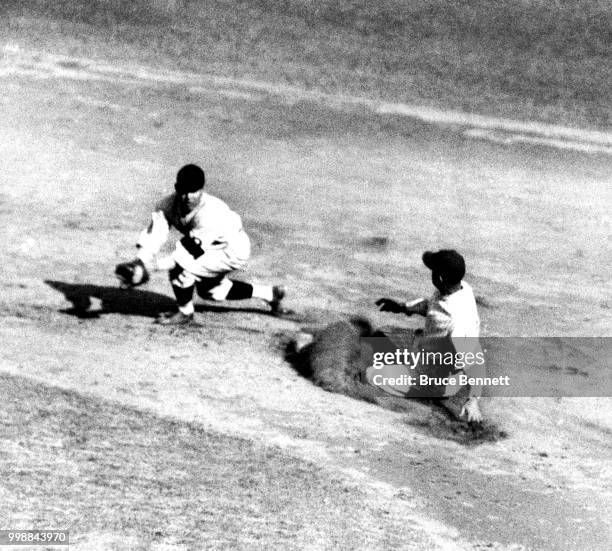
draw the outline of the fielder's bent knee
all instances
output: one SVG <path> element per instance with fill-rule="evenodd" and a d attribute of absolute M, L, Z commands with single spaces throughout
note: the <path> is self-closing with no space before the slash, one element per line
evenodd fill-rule
<path fill-rule="evenodd" d="M 198 293 L 202 298 L 211 299 L 217 301 L 221 301 L 225 300 L 232 286 L 232 282 L 226 277 L 219 278 L 202 278 L 196 285 Z"/>
<path fill-rule="evenodd" d="M 190 273 L 185 271 L 181 266 L 177 265 L 169 271 L 169 276 L 171 284 L 175 287 L 183 289 L 193 287 L 196 282 L 196 278 Z"/>

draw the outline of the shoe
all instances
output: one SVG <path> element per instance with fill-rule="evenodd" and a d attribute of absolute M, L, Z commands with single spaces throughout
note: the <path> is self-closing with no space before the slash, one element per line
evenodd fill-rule
<path fill-rule="evenodd" d="M 271 312 L 275 314 L 282 313 L 281 302 L 284 298 L 286 294 L 286 288 L 283 286 L 273 286 L 272 291 L 273 297 L 269 304 L 271 308 Z"/>
<path fill-rule="evenodd" d="M 171 326 L 186 325 L 192 323 L 194 320 L 194 315 L 192 314 L 186 315 L 179 311 L 177 312 L 172 312 L 164 314 L 158 318 L 157 317 L 156 323 L 162 325 L 173 325 Z"/>

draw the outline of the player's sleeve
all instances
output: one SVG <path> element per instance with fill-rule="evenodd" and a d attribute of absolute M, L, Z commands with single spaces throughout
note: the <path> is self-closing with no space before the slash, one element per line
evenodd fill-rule
<path fill-rule="evenodd" d="M 193 226 L 189 233 L 190 237 L 197 239 L 204 250 L 223 248 L 230 244 L 242 228 L 242 224 L 240 216 L 229 208 L 225 203 L 218 199 L 210 196 L 207 200 L 209 205 L 205 213 L 203 211 L 197 214 L 193 221 Z"/>
<path fill-rule="evenodd" d="M 151 216 L 151 220 L 147 228 L 141 231 L 136 244 L 138 251 L 136 256 L 146 265 L 151 266 L 155 257 L 168 238 L 170 226 L 169 221 L 171 218 L 171 212 L 173 196 L 168 196 L 156 205 L 155 210 Z"/>

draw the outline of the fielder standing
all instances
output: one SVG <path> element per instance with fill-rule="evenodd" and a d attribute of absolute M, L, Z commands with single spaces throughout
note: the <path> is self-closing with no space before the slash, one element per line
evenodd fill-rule
<path fill-rule="evenodd" d="M 199 166 L 188 163 L 177 172 L 175 192 L 162 199 L 157 205 L 148 228 L 142 231 L 137 242 L 137 252 L 135 261 L 119 264 L 116 269 L 116 274 L 124 287 L 131 287 L 148 282 L 148 271 L 167 269 L 179 311 L 163 314 L 157 322 L 166 325 L 181 325 L 190 323 L 194 316 L 193 294 L 195 289 L 202 298 L 219 301 L 258 298 L 268 304 L 274 313 L 279 312 L 281 302 L 285 295 L 285 288 L 281 286 L 252 284 L 228 278 L 229 274 L 245 266 L 250 256 L 250 240 L 243 228 L 240 216 L 234 212 L 221 200 L 204 192 L 205 174 Z M 168 257 L 157 257 L 161 247 L 167 241 L 171 225 L 184 235 L 176 244 L 174 252 Z"/>

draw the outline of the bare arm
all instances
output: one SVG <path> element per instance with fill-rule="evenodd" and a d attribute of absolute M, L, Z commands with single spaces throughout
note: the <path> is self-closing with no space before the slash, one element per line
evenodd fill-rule
<path fill-rule="evenodd" d="M 406 302 L 404 305 L 404 312 L 409 316 L 415 314 L 423 316 L 427 316 L 428 304 L 428 300 L 423 298 L 415 300 Z"/>
<path fill-rule="evenodd" d="M 427 312 L 427 299 L 419 299 L 414 301 L 403 303 L 390 298 L 379 298 L 375 304 L 379 307 L 381 311 L 386 311 L 394 313 L 403 313 L 408 316 L 415 314 L 419 314 L 425 316 Z"/>

